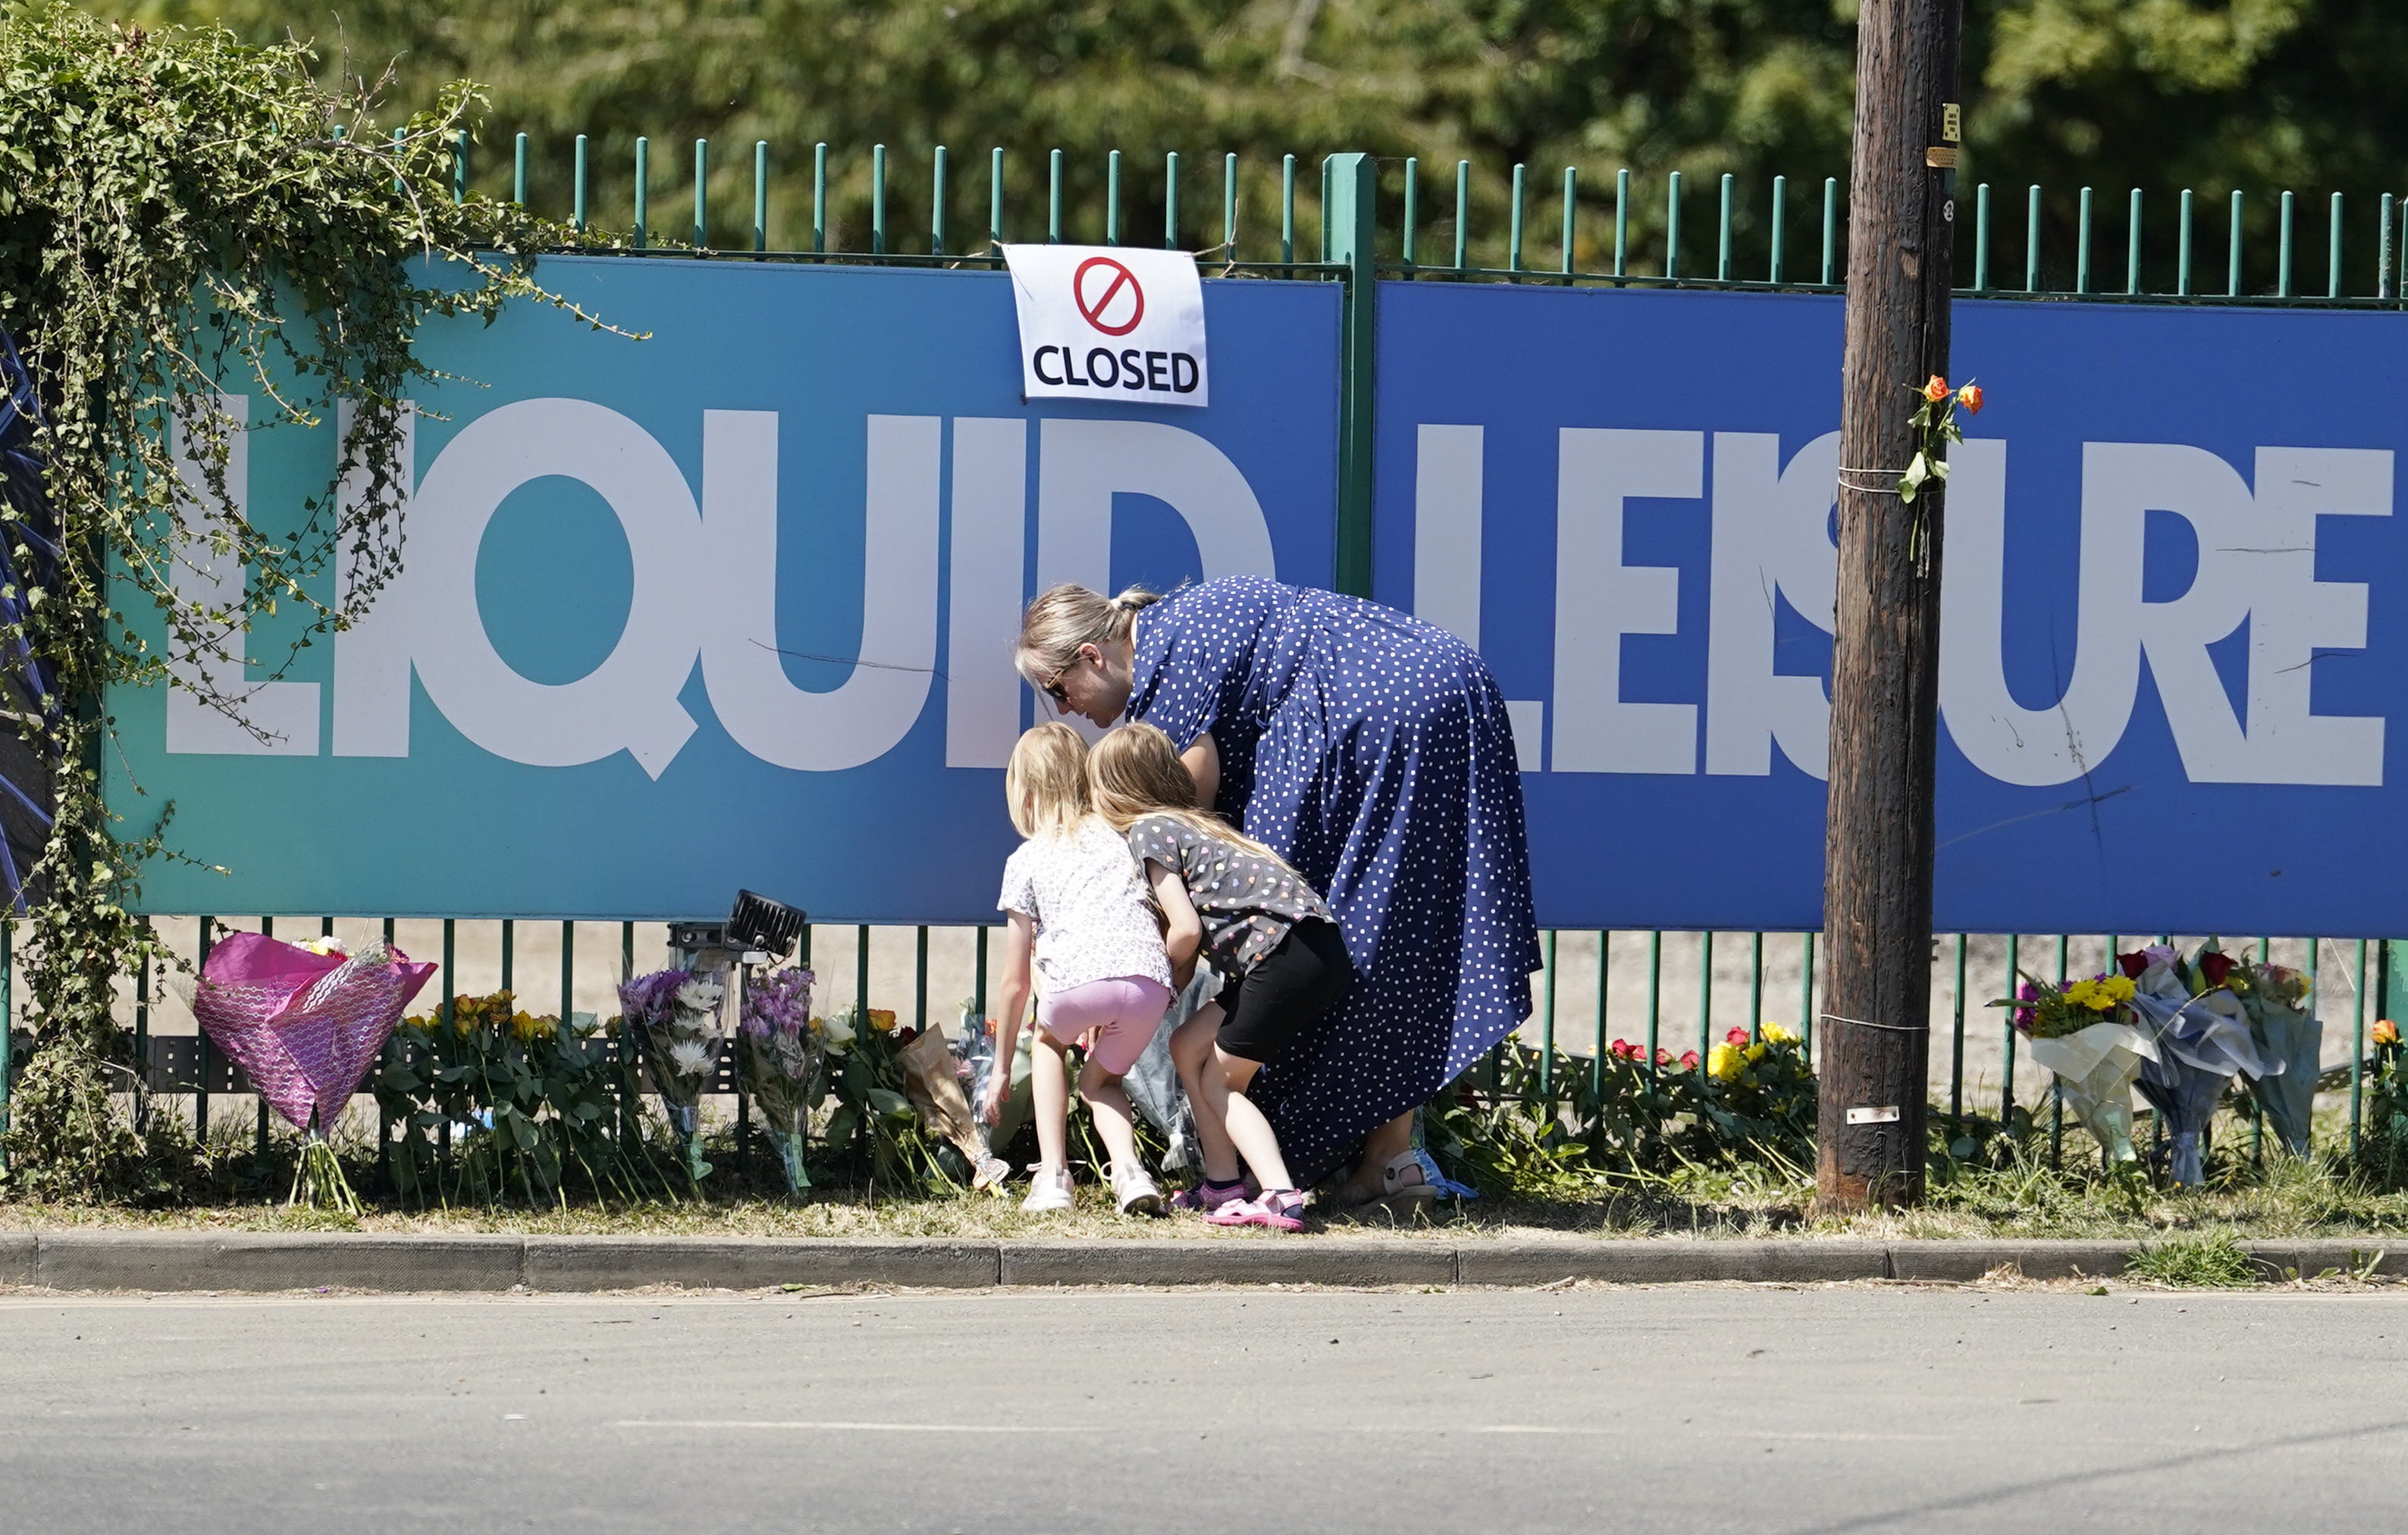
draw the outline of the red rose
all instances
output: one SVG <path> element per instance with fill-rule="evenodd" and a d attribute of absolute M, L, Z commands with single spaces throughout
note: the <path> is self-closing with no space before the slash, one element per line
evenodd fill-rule
<path fill-rule="evenodd" d="M 1684 1052 L 1680 1058 L 1679 1063 L 1683 1069 L 1694 1070 L 1699 1066 L 1699 1057 L 1698 1053 L 1693 1050 Z"/>
<path fill-rule="evenodd" d="M 1734 1026 L 1726 1035 L 1726 1043 L 1736 1048 L 1745 1048 L 1754 1042 L 1752 1033 L 1748 1028 Z"/>
<path fill-rule="evenodd" d="M 2222 985 L 2236 963 L 2232 957 L 2220 952 L 2211 951 L 2200 955 L 2197 962 L 2198 968 L 2210 988 Z"/>
<path fill-rule="evenodd" d="M 2148 960 L 2145 954 L 2139 953 L 2118 954 L 2115 960 L 2119 968 L 2126 977 L 2137 980 L 2147 968 Z"/>

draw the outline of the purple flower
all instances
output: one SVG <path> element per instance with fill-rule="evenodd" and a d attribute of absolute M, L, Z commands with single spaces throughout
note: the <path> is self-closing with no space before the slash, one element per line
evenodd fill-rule
<path fill-rule="evenodd" d="M 667 969 L 627 980 L 618 987 L 624 1016 L 632 1024 L 650 1026 L 665 1018 L 674 1007 L 678 988 L 689 979 L 688 972 L 681 969 Z"/>
<path fill-rule="evenodd" d="M 788 968 L 772 972 L 748 984 L 738 1024 L 739 1032 L 756 1039 L 766 1039 L 774 1035 L 799 1036 L 808 1026 L 810 997 L 815 976 L 809 968 Z"/>

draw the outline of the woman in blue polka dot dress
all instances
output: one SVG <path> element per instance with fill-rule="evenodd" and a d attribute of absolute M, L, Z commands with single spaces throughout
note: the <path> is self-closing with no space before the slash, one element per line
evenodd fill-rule
<path fill-rule="evenodd" d="M 1341 1198 L 1425 1198 L 1430 1193 L 1411 1145 L 1412 1112 L 1531 1014 L 1530 975 L 1541 965 L 1530 889 L 1519 769 L 1505 703 L 1484 662 L 1449 632 L 1369 601 L 1250 576 L 1210 581 L 1164 598 L 1138 589 L 1109 598 L 1078 585 L 1054 587 L 1027 609 L 1017 660 L 1021 671 L 1062 710 L 1108 725 L 1128 718 L 1160 726 L 1182 750 L 1202 801 L 1282 854 L 1328 898 L 1359 978 L 1347 998 L 1267 1068 L 1255 1095 L 1306 1187 L 1365 1148 Z"/>

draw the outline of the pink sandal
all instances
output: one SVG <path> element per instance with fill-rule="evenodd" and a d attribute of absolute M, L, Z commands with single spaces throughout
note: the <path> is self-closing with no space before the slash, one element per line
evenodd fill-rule
<path fill-rule="evenodd" d="M 1241 1177 L 1226 1183 L 1204 1180 L 1193 1187 L 1170 1196 L 1169 1204 L 1174 1211 L 1209 1214 L 1232 1202 L 1240 1202 L 1251 1198 L 1254 1192 L 1245 1179 Z"/>
<path fill-rule="evenodd" d="M 1256 1226 L 1286 1232 L 1300 1232 L 1303 1228 L 1304 1195 L 1293 1189 L 1265 1190 L 1253 1200 L 1233 1200 L 1213 1211 L 1207 1218 L 1211 1224 L 1223 1227 Z"/>

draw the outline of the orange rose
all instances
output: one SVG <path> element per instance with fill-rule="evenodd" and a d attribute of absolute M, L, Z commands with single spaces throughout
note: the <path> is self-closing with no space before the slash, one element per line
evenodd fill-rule
<path fill-rule="evenodd" d="M 1982 408 L 1984 397 L 1983 392 L 1978 385 L 1970 383 L 1958 392 L 1958 403 L 1971 414 L 1978 414 Z"/>
<path fill-rule="evenodd" d="M 1935 373 L 1924 387 L 1922 393 L 1925 398 L 1935 405 L 1948 400 L 1952 392 L 1944 378 Z"/>
<path fill-rule="evenodd" d="M 2396 1045 L 2401 1040 L 2397 1026 L 2389 1019 L 2381 1019 L 2374 1024 L 2372 1033 L 2372 1041 L 2379 1046 Z"/>

